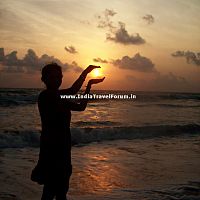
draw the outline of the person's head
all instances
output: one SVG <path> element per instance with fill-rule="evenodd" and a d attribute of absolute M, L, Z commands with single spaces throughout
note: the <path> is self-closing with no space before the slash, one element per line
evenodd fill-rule
<path fill-rule="evenodd" d="M 48 89 L 58 89 L 60 86 L 62 82 L 62 76 L 63 78 L 62 72 L 62 68 L 58 65 L 55 63 L 50 63 L 52 64 L 48 64 L 43 67 L 42 71 L 42 75 L 41 79 L 45 84 Z"/>

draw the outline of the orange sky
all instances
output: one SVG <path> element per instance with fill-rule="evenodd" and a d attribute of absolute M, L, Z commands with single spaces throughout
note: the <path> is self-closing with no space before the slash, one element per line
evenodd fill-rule
<path fill-rule="evenodd" d="M 102 68 L 101 74 L 106 76 L 105 82 L 93 89 L 140 90 L 175 91 L 200 92 L 200 49 L 200 28 L 199 24 L 200 14 L 200 0 L 157 0 L 153 1 L 145 0 L 126 0 L 122 1 L 116 0 L 106 0 L 96 1 L 90 0 L 78 1 L 60 0 L 54 1 L 32 0 L 28 1 L 24 0 L 8 0 L 0 2 L 0 23 L 1 27 L 0 34 L 0 44 L 4 51 L 4 60 L 0 60 L 0 81 L 1 87 L 44 87 L 40 80 L 40 71 L 41 65 L 35 68 L 31 63 L 28 67 L 23 64 L 23 71 L 17 71 L 12 57 L 5 56 L 9 54 L 13 51 L 17 51 L 17 59 L 22 60 L 27 53 L 27 49 L 32 49 L 39 58 L 44 54 L 57 58 L 63 63 L 71 64 L 74 60 L 80 68 L 84 68 L 91 64 L 100 65 Z M 73 69 L 73 65 L 70 70 L 65 70 L 62 87 L 67 87 L 71 85 L 80 74 L 80 70 Z M 65 47 L 69 48 L 70 46 L 74 47 L 77 53 L 66 51 Z M 107 61 L 105 63 L 94 62 L 95 58 L 100 58 Z M 171 56 L 177 51 L 181 51 L 182 55 Z"/>

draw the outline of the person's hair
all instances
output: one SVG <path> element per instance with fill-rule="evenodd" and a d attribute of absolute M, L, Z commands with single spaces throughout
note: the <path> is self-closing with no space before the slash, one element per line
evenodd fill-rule
<path fill-rule="evenodd" d="M 50 72 L 55 71 L 63 72 L 62 71 L 61 65 L 60 67 L 57 63 L 52 63 L 45 65 L 42 69 L 42 75 L 41 79 L 45 84 L 46 82 L 46 81 Z"/>

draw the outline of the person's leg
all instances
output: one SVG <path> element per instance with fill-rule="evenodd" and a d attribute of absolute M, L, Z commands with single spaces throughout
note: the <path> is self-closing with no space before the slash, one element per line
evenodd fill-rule
<path fill-rule="evenodd" d="M 69 175 L 64 181 L 63 179 L 58 181 L 60 182 L 57 184 L 56 191 L 56 200 L 65 200 L 67 199 L 66 196 L 69 189 L 69 185 L 70 177 Z"/>
<path fill-rule="evenodd" d="M 66 196 L 66 192 L 65 188 L 60 186 L 61 188 L 58 189 L 56 193 L 56 200 L 67 200 Z"/>
<path fill-rule="evenodd" d="M 41 200 L 53 200 L 53 199 L 55 195 L 55 188 L 53 186 L 46 184 L 45 184 L 43 188 L 43 192 L 42 195 Z"/>

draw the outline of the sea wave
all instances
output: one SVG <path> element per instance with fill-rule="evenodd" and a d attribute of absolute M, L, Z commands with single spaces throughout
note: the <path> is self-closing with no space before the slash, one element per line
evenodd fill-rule
<path fill-rule="evenodd" d="M 173 104 L 159 103 L 155 103 L 155 104 L 153 103 L 149 104 L 151 103 L 141 104 L 137 104 L 133 106 L 138 107 L 146 107 L 155 106 L 159 107 L 174 108 L 196 108 L 200 107 L 199 101 L 198 104 L 194 105 L 190 105 L 182 104 L 183 105 L 179 104 Z"/>
<path fill-rule="evenodd" d="M 188 100 L 199 101 L 200 99 L 200 94 L 198 93 L 176 93 L 170 92 L 172 93 L 162 92 L 145 92 L 137 93 L 136 91 L 137 100 L 141 102 L 159 102 L 164 100 L 181 101 L 179 100 L 188 101 Z"/>
<path fill-rule="evenodd" d="M 39 92 L 38 90 L 34 89 L 1 89 L 0 92 L 0 106 L 3 107 L 9 107 L 22 106 L 26 105 L 35 104 L 37 101 L 38 96 Z"/>
<path fill-rule="evenodd" d="M 153 126 L 133 127 L 135 126 L 125 127 L 117 127 L 95 128 L 71 128 L 72 136 L 72 145 L 87 144 L 93 142 L 98 142 L 111 140 L 128 139 L 128 140 L 135 139 L 147 139 L 161 137 L 170 137 L 181 136 L 185 135 L 189 136 L 197 134 L 200 134 L 200 124 L 188 124 L 186 125 L 171 125 Z M 11 148 L 34 147 L 39 147 L 39 142 L 40 136 L 39 131 L 14 131 L 4 130 L 0 135 L 0 148 Z"/>
<path fill-rule="evenodd" d="M 101 120 L 103 121 L 79 121 L 73 122 L 71 123 L 75 126 L 73 127 L 87 127 L 85 128 L 90 127 L 94 128 L 97 127 L 107 127 L 116 126 L 120 126 L 121 124 L 120 122 L 116 122 L 110 121 L 109 120 L 105 121 Z"/>

